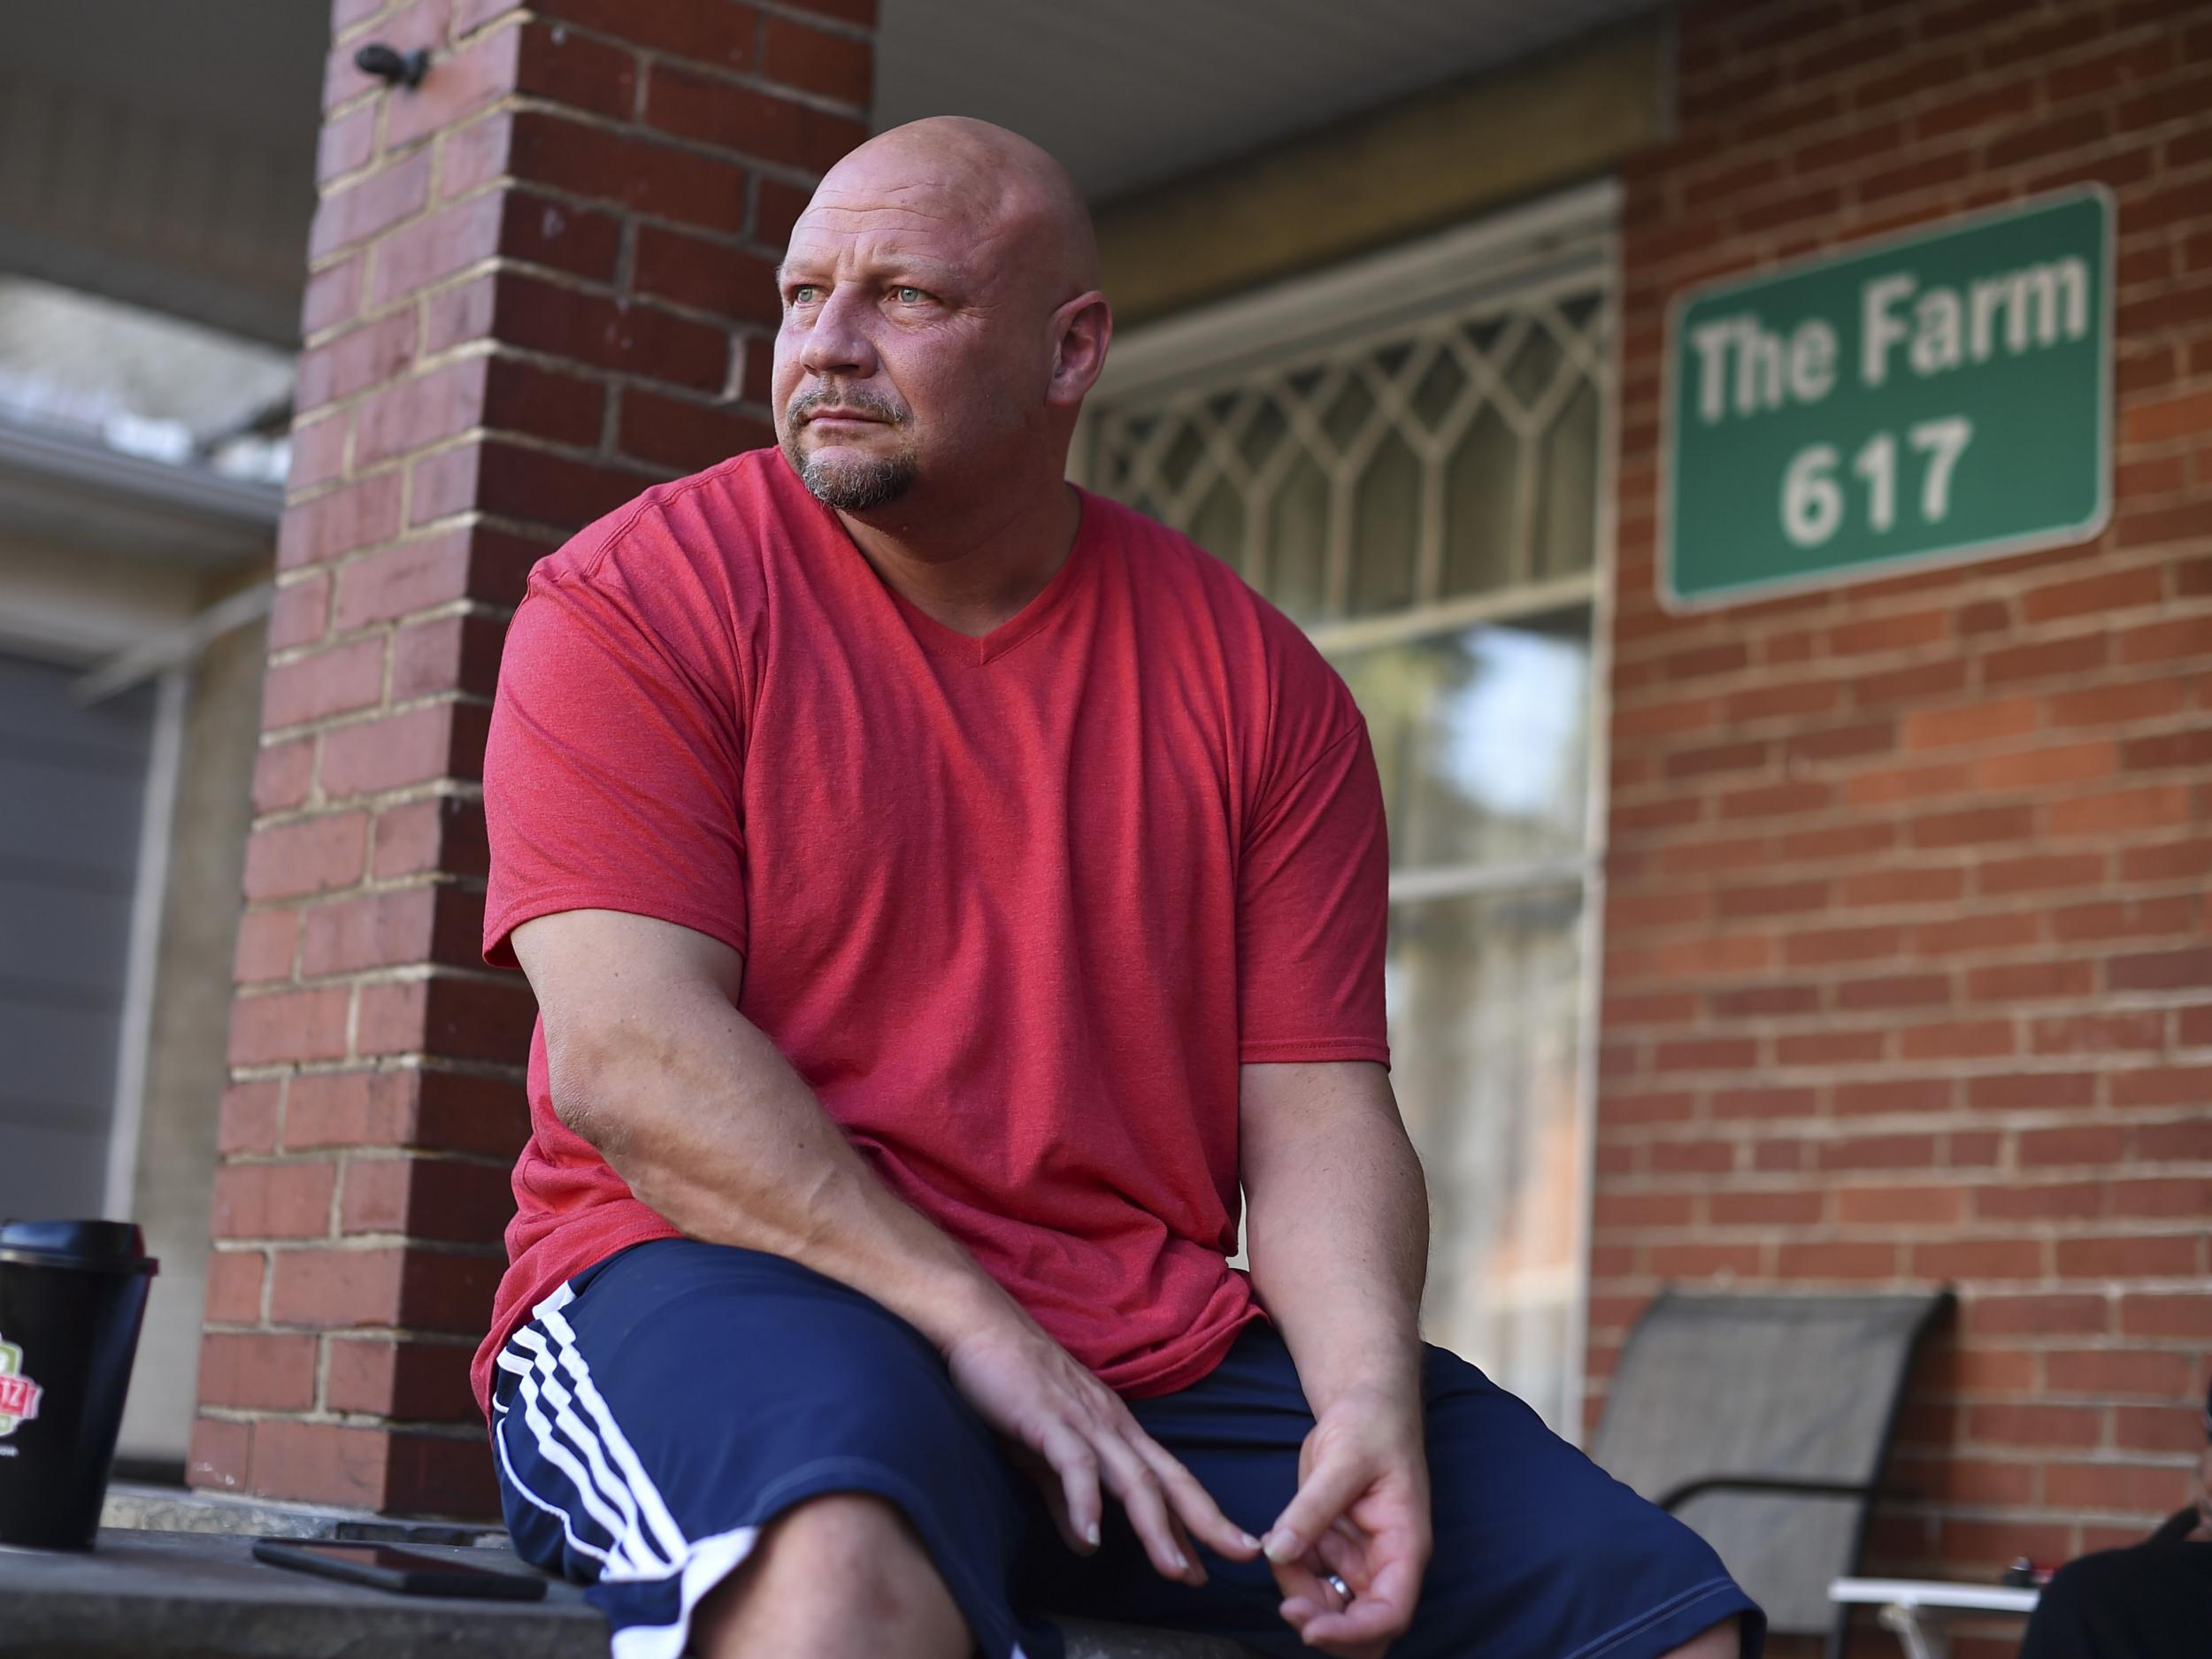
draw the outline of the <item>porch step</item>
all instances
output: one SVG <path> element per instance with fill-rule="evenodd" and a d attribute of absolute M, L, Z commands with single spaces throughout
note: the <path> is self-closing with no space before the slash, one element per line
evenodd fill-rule
<path fill-rule="evenodd" d="M 518 1604 L 397 1596 L 270 1567 L 250 1558 L 253 1532 L 333 1537 L 339 1524 L 365 1519 L 331 1510 L 320 1532 L 306 1529 L 296 1506 L 284 1506 L 292 1525 L 264 1525 L 257 1506 L 242 1504 L 215 1516 L 196 1509 L 203 1531 L 104 1528 L 94 1553 L 80 1555 L 0 1549 L 0 1646 L 13 1659 L 607 1659 L 605 1623 L 573 1585 L 549 1582 L 545 1601 Z M 1247 1659 L 1241 1647 L 1186 1635 L 1069 1622 L 1069 1659 Z M 411 1550 L 524 1571 L 503 1541 L 431 1542 L 419 1527 L 404 1538 Z M 235 1531 L 215 1530 L 208 1522 L 250 1518 L 256 1525 Z"/>
<path fill-rule="evenodd" d="M 0 1624 L 8 1654 L 31 1659 L 605 1659 L 609 1646 L 603 1620 L 571 1585 L 550 1585 L 544 1603 L 523 1604 L 402 1597 L 269 1567 L 250 1558 L 250 1538 L 216 1533 L 104 1530 L 89 1555 L 0 1550 Z M 466 1547 L 410 1544 L 411 1548 L 487 1564 L 491 1551 Z"/>
<path fill-rule="evenodd" d="M 269 1499 L 199 1489 L 117 1480 L 109 1483 L 101 1519 L 103 1528 L 392 1543 L 404 1545 L 506 1546 L 506 1530 L 496 1523 L 396 1518 L 342 1507 Z"/>

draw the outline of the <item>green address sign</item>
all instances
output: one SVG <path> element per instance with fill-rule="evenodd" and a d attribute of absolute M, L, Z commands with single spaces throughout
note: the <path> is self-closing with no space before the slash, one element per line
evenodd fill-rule
<path fill-rule="evenodd" d="M 1675 610 L 1891 574 L 1900 570 L 2063 544 L 2095 536 L 2108 518 L 2112 238 L 2110 195 L 2095 188 L 2049 197 L 1680 296 L 1670 319 L 1659 582 L 1663 601 Z"/>

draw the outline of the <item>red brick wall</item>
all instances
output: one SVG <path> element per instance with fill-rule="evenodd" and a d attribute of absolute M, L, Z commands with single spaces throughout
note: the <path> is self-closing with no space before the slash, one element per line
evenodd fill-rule
<path fill-rule="evenodd" d="M 191 1479 L 199 1485 L 406 1511 L 485 1512 L 496 1506 L 465 1369 L 502 1263 L 509 1164 L 525 1130 L 519 1071 L 534 1009 L 520 978 L 483 970 L 477 951 L 486 859 L 478 770 L 504 623 L 530 563 L 570 531 L 654 481 L 768 440 L 764 386 L 776 302 L 769 273 L 815 176 L 865 133 L 874 0 L 536 0 L 526 13 L 511 0 L 335 0 L 289 500 L 282 529 L 234 1009 Z M 434 53 L 418 92 L 387 91 L 350 61 L 370 40 Z"/>
<path fill-rule="evenodd" d="M 2019 1552 L 2047 1559 L 2136 1538 L 2185 1500 L 2212 1347 L 2212 923 L 2205 891 L 2212 869 L 2212 5 L 2163 0 L 1769 2 L 1693 5 L 1680 18 L 1677 137 L 1625 169 L 1624 367 L 1610 868 L 1591 1314 L 1593 1411 L 1630 1323 L 1661 1284 L 1857 1287 L 1956 1284 L 1962 1311 L 1914 1382 L 1896 1473 L 1929 1496 L 1882 1515 L 1874 1544 L 1886 1567 L 1984 1577 Z M 2116 513 L 2094 543 L 1678 618 L 1655 599 L 1655 518 L 1665 304 L 1684 284 L 2090 179 L 2117 198 Z"/>

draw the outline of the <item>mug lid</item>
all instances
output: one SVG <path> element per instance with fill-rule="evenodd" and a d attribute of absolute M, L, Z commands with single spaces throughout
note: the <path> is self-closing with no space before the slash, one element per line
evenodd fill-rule
<path fill-rule="evenodd" d="M 31 1220 L 0 1220 L 0 1262 L 109 1272 L 152 1275 L 158 1272 L 158 1261 L 146 1255 L 142 1231 L 134 1223 L 93 1219 Z"/>

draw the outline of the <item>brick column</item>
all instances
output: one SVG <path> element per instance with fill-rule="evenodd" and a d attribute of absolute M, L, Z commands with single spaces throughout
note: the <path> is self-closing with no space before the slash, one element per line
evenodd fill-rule
<path fill-rule="evenodd" d="M 465 1374 L 502 1265 L 509 1164 L 526 1129 L 521 1077 L 534 1004 L 520 977 L 485 971 L 477 954 L 487 861 L 478 778 L 503 628 L 533 560 L 648 484 L 770 441 L 764 395 L 776 308 L 770 272 L 814 178 L 865 133 L 874 0 L 335 0 L 288 508 L 280 541 L 234 1009 L 191 1479 L 197 1486 L 415 1513 L 491 1513 L 495 1490 Z M 387 89 L 352 65 L 370 41 L 432 55 L 418 90 Z"/>

